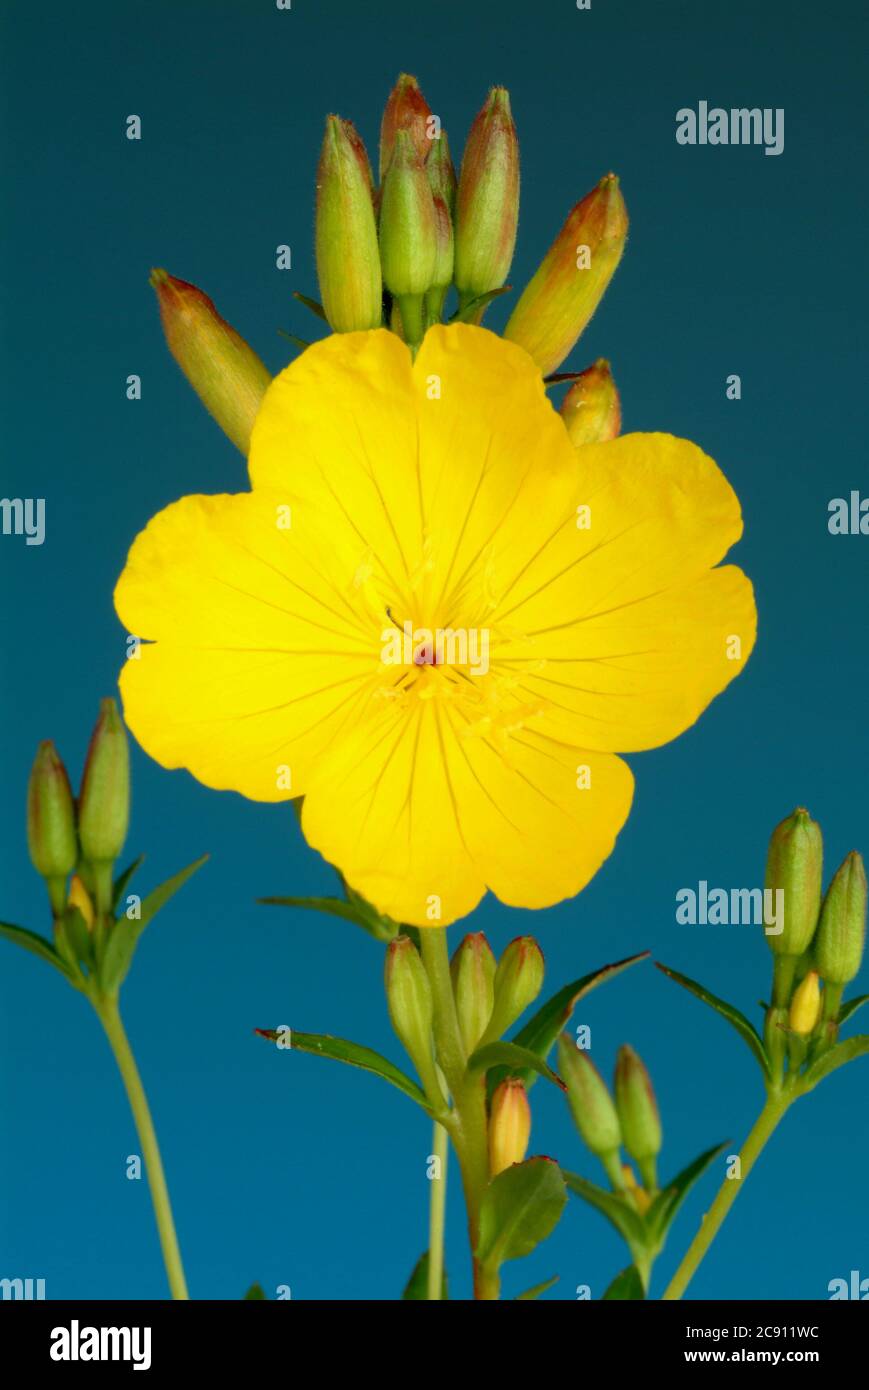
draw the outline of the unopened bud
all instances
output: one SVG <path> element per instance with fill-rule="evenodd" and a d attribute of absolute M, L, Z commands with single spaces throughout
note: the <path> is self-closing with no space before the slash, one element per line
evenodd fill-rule
<path fill-rule="evenodd" d="M 767 859 L 765 885 L 767 890 L 782 893 L 783 929 L 777 934 L 767 934 L 767 942 L 776 956 L 798 957 L 811 945 L 818 919 L 821 894 L 823 859 L 823 845 L 820 827 L 803 808 L 798 808 L 775 828 L 770 840 Z M 778 1006 L 785 1006 L 789 997 L 789 982 L 783 979 L 779 996 L 772 1001 Z"/>
<path fill-rule="evenodd" d="M 261 360 L 245 341 L 219 314 L 210 298 L 193 285 L 171 276 L 164 269 L 154 269 L 149 280 L 157 294 L 163 328 L 169 349 L 206 408 L 230 440 L 247 456 L 254 420 L 272 376 Z"/>
<path fill-rule="evenodd" d="M 531 1115 L 526 1089 L 522 1081 L 516 1077 L 508 1077 L 497 1086 L 492 1098 L 489 1125 L 489 1148 L 490 1172 L 493 1177 L 514 1164 L 522 1162 L 526 1154 L 530 1137 Z"/>
<path fill-rule="evenodd" d="M 75 908 L 79 911 L 88 929 L 93 930 L 95 916 L 93 903 L 82 879 L 75 873 L 70 881 L 68 897 L 68 906 Z"/>
<path fill-rule="evenodd" d="M 454 216 L 457 186 L 457 179 L 451 156 L 446 130 L 442 130 L 437 138 L 431 141 L 431 147 L 426 166 L 427 175 L 434 196 L 442 198 L 450 213 L 451 218 Z"/>
<path fill-rule="evenodd" d="M 429 979 L 417 949 L 410 937 L 400 934 L 389 943 L 386 954 L 385 983 L 388 1008 L 393 1029 L 413 1062 L 428 1094 L 436 1094 L 440 1089 L 436 1077 L 432 1040 L 433 1002 Z"/>
<path fill-rule="evenodd" d="M 451 963 L 451 975 L 459 1026 L 465 1048 L 469 1055 L 475 1049 L 490 1020 L 494 1003 L 495 958 L 483 932 L 466 935 L 454 953 Z"/>
<path fill-rule="evenodd" d="M 820 1017 L 821 997 L 818 972 L 810 971 L 795 989 L 791 1000 L 788 1019 L 788 1025 L 791 1031 L 805 1037 L 812 1033 Z"/>
<path fill-rule="evenodd" d="M 634 1204 L 640 1215 L 645 1215 L 651 1205 L 652 1198 L 648 1192 L 638 1184 L 634 1171 L 630 1164 L 622 1164 L 622 1174 L 625 1190 Z"/>
<path fill-rule="evenodd" d="M 91 738 L 84 770 L 79 800 L 79 834 L 84 857 L 93 865 L 110 864 L 118 857 L 126 838 L 129 818 L 130 792 L 129 748 L 125 729 L 114 699 L 105 697 L 101 702 L 99 715 Z M 105 910 L 98 893 L 98 910 Z"/>
<path fill-rule="evenodd" d="M 66 900 L 66 879 L 76 865 L 78 854 L 74 802 L 66 769 L 51 741 L 44 741 L 39 745 L 30 775 L 27 802 L 27 833 L 30 856 L 35 869 L 46 881 L 53 911 L 57 915 L 63 911 Z"/>
<path fill-rule="evenodd" d="M 652 1190 L 656 1187 L 654 1160 L 661 1148 L 662 1134 L 659 1113 L 650 1077 L 642 1061 L 631 1047 L 623 1044 L 618 1053 L 615 1077 L 615 1100 L 625 1147 L 628 1153 L 637 1161 L 647 1189 Z"/>
<path fill-rule="evenodd" d="M 544 973 L 544 959 L 540 948 L 533 936 L 517 937 L 507 946 L 498 963 L 494 983 L 495 1000 L 491 1018 L 485 1032 L 484 1038 L 486 1042 L 501 1038 L 505 1032 L 537 996 L 542 988 Z"/>
<path fill-rule="evenodd" d="M 427 319 L 428 324 L 439 322 L 442 316 L 443 306 L 452 280 L 454 257 L 454 240 L 452 223 L 448 207 L 440 196 L 434 196 L 437 252 L 432 284 L 426 295 Z"/>
<path fill-rule="evenodd" d="M 431 110 L 422 93 L 416 78 L 408 74 L 401 74 L 391 92 L 384 111 L 381 126 L 380 149 L 380 178 L 383 183 L 392 158 L 398 131 L 406 131 L 410 137 L 420 160 L 425 163 L 436 142 L 431 137 Z"/>
<path fill-rule="evenodd" d="M 560 233 L 519 300 L 504 331 L 504 336 L 522 346 L 534 359 L 544 376 L 556 370 L 568 355 L 594 313 L 620 261 L 626 241 L 628 225 L 627 213 L 616 175 L 608 174 L 570 213 Z"/>
<path fill-rule="evenodd" d="M 371 171 L 364 144 L 351 123 L 333 115 L 328 117 L 317 175 L 317 200 L 315 240 L 318 276 L 324 312 L 331 327 L 338 333 L 378 328 L 382 321 L 382 285 Z"/>
<path fill-rule="evenodd" d="M 578 447 L 587 444 L 606 442 L 616 437 L 621 430 L 621 403 L 609 364 L 605 359 L 600 359 L 582 373 L 570 387 L 562 402 L 560 412 L 572 443 Z"/>
<path fill-rule="evenodd" d="M 577 1048 L 573 1039 L 567 1034 L 562 1034 L 558 1043 L 559 1071 L 566 1085 L 569 1104 L 578 1131 L 590 1151 L 599 1157 L 618 1150 L 622 1142 L 620 1125 L 616 1109 L 607 1086 L 591 1059 L 581 1050 Z"/>
<path fill-rule="evenodd" d="M 814 944 L 814 958 L 818 970 L 827 984 L 842 985 L 849 983 L 858 973 L 862 961 L 865 939 L 867 904 L 867 880 L 862 856 L 853 850 L 846 858 L 832 879 L 822 905 L 817 933 Z"/>
<path fill-rule="evenodd" d="M 456 202 L 456 237 L 455 280 L 462 306 L 505 283 L 513 257 L 518 221 L 520 175 L 518 141 L 506 88 L 495 87 L 472 125 L 462 159 Z"/>
<path fill-rule="evenodd" d="M 438 257 L 437 227 L 434 200 L 424 166 L 408 133 L 400 129 L 396 134 L 393 155 L 383 184 L 380 215 L 380 251 L 384 283 L 400 304 L 402 324 L 407 341 L 416 344 L 421 341 L 424 327 L 422 304 L 424 294 L 432 285 Z"/>

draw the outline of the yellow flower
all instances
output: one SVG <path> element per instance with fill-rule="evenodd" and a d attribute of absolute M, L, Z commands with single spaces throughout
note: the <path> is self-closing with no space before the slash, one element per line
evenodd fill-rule
<path fill-rule="evenodd" d="M 383 913 L 412 925 L 444 925 L 471 912 L 489 887 L 505 904 L 538 909 L 578 893 L 609 854 L 632 803 L 632 774 L 616 753 L 660 746 L 689 726 L 744 665 L 754 641 L 755 611 L 750 583 L 736 567 L 713 568 L 742 533 L 739 502 L 717 466 L 694 445 L 662 434 L 630 435 L 575 450 L 526 351 L 478 327 L 431 328 L 416 358 L 386 329 L 332 336 L 308 349 L 269 387 L 254 427 L 249 462 L 252 492 L 232 496 L 189 496 L 163 510 L 136 539 L 115 592 L 117 611 L 130 632 L 147 641 L 120 677 L 126 718 L 142 747 L 167 768 L 186 767 L 204 784 L 269 802 L 303 795 L 302 828 L 307 840 Z"/>

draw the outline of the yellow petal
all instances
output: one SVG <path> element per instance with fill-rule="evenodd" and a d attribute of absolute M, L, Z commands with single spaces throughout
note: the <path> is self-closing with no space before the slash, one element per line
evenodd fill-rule
<path fill-rule="evenodd" d="M 148 641 L 122 671 L 121 689 L 127 723 L 144 748 L 166 767 L 187 767 L 208 786 L 235 789 L 254 799 L 278 800 L 301 794 L 320 751 L 346 723 L 357 719 L 382 676 L 376 639 L 359 589 L 346 582 L 338 556 L 344 537 L 323 533 L 311 508 L 286 528 L 281 495 L 262 492 L 235 496 L 186 498 L 162 511 L 135 541 L 115 593 L 117 611 L 130 632 Z"/>

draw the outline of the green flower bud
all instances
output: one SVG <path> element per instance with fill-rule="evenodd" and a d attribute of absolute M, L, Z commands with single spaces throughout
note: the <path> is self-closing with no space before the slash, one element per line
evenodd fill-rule
<path fill-rule="evenodd" d="M 251 347 L 220 315 L 211 299 L 195 286 L 172 276 L 162 269 L 154 269 L 149 280 L 157 295 L 163 329 L 170 351 L 205 407 L 228 437 L 243 454 L 247 455 L 254 420 L 272 375 Z"/>
<path fill-rule="evenodd" d="M 509 1076 L 498 1085 L 492 1098 L 488 1133 L 490 1169 L 492 1178 L 507 1168 L 524 1160 L 528 1147 L 531 1128 L 531 1113 L 525 1086 L 520 1078 Z"/>
<path fill-rule="evenodd" d="M 419 158 L 423 162 L 427 161 L 435 143 L 430 137 L 430 122 L 432 113 L 421 91 L 416 78 L 408 74 L 400 74 L 386 104 L 381 125 L 380 152 L 380 180 L 384 180 L 393 156 L 397 134 L 402 130 L 410 136 Z"/>
<path fill-rule="evenodd" d="M 573 1039 L 567 1034 L 562 1034 L 558 1042 L 559 1072 L 566 1085 L 569 1104 L 577 1129 L 590 1151 L 599 1157 L 618 1151 L 622 1141 L 621 1129 L 617 1112 L 607 1086 L 587 1053 L 577 1048 Z"/>
<path fill-rule="evenodd" d="M 432 1035 L 433 1017 L 433 1001 L 429 979 L 417 949 L 410 937 L 400 934 L 389 943 L 386 955 L 385 984 L 388 1009 L 394 1031 L 414 1064 L 429 1098 L 442 1094 L 434 1063 Z"/>
<path fill-rule="evenodd" d="M 457 179 L 451 156 L 446 130 L 441 130 L 439 136 L 431 141 L 431 147 L 426 166 L 427 175 L 434 197 L 443 199 L 452 219 L 455 213 Z"/>
<path fill-rule="evenodd" d="M 798 808 L 775 828 L 770 841 L 767 860 L 765 885 L 768 890 L 782 892 L 783 930 L 777 935 L 767 934 L 767 940 L 775 956 L 800 956 L 812 942 L 818 918 L 821 894 L 823 851 L 821 830 L 804 809 Z M 773 1003 L 783 1007 L 789 999 L 789 988 L 784 991 L 788 997 L 777 997 Z"/>
<path fill-rule="evenodd" d="M 39 745 L 30 776 L 27 801 L 27 833 L 30 856 L 35 869 L 46 881 L 53 911 L 57 915 L 63 912 L 66 904 L 66 879 L 75 867 L 78 856 L 74 802 L 67 773 L 52 741 L 44 741 Z"/>
<path fill-rule="evenodd" d="M 544 976 L 544 959 L 540 948 L 533 936 L 517 937 L 507 946 L 497 966 L 494 983 L 494 1004 L 491 1018 L 481 1041 L 487 1042 L 499 1039 L 540 993 Z"/>
<path fill-rule="evenodd" d="M 865 938 L 867 903 L 867 881 L 863 860 L 859 853 L 851 851 L 832 879 L 822 905 L 817 933 L 814 943 L 814 957 L 818 971 L 827 984 L 842 985 L 849 983 L 858 973 L 862 960 Z"/>
<path fill-rule="evenodd" d="M 102 866 L 110 866 L 120 853 L 126 838 L 129 818 L 130 790 L 129 749 L 125 729 L 114 699 L 106 698 L 101 701 L 100 713 L 91 738 L 85 765 L 79 799 L 79 831 L 82 853 L 96 871 Z M 107 875 L 104 869 L 95 884 L 98 912 L 108 911 L 104 888 Z"/>
<path fill-rule="evenodd" d="M 568 355 L 597 308 L 621 259 L 627 237 L 628 217 L 617 177 L 610 173 L 574 207 L 545 258 L 520 297 L 504 331 L 504 336 L 522 346 L 536 361 L 544 377 L 556 370 Z"/>
<path fill-rule="evenodd" d="M 466 1052 L 470 1055 L 474 1051 L 490 1020 L 494 1003 L 495 958 L 484 935 L 480 932 L 465 936 L 454 953 L 451 963 L 451 975 L 459 1025 Z"/>
<path fill-rule="evenodd" d="M 442 316 L 443 306 L 452 280 L 454 257 L 454 240 L 452 224 L 448 208 L 443 198 L 435 195 L 434 202 L 437 237 L 437 252 L 432 284 L 426 295 L 427 323 L 439 322 Z"/>
<path fill-rule="evenodd" d="M 472 125 L 463 155 L 456 201 L 456 242 L 455 281 L 463 307 L 475 298 L 503 285 L 508 275 L 514 252 L 518 222 L 519 198 L 519 148 L 507 90 L 495 86 Z"/>
<path fill-rule="evenodd" d="M 382 323 L 382 285 L 371 171 L 364 144 L 351 123 L 333 115 L 328 117 L 317 176 L 317 201 L 315 239 L 318 276 L 324 311 L 331 327 L 338 332 L 374 329 Z"/>
<path fill-rule="evenodd" d="M 407 130 L 399 130 L 396 134 L 392 158 L 383 183 L 380 213 L 380 251 L 384 283 L 399 302 L 406 341 L 417 345 L 421 340 L 424 328 L 422 308 L 424 294 L 432 286 L 438 258 L 437 222 L 433 194 L 422 162 Z"/>
<path fill-rule="evenodd" d="M 647 1190 L 652 1191 L 656 1186 L 654 1161 L 661 1147 L 662 1135 L 659 1113 L 650 1078 L 642 1061 L 630 1046 L 623 1044 L 618 1053 L 615 1077 L 615 1100 L 626 1150 L 637 1162 Z"/>
<path fill-rule="evenodd" d="M 803 1037 L 808 1037 L 814 1030 L 821 1013 L 821 996 L 817 971 L 810 971 L 795 989 L 790 1004 L 788 1019 L 788 1025 L 791 1031 Z"/>
<path fill-rule="evenodd" d="M 609 364 L 605 359 L 600 359 L 582 372 L 566 393 L 561 405 L 560 412 L 572 443 L 578 448 L 586 444 L 609 441 L 619 434 L 621 426 L 621 408 L 619 396 Z"/>

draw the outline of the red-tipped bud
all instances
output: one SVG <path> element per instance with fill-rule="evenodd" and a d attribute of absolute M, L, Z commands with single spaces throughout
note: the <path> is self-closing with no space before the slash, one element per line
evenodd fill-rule
<path fill-rule="evenodd" d="M 519 200 L 519 148 L 507 90 L 497 87 L 492 89 L 485 104 L 472 125 L 463 155 L 456 202 L 456 238 L 455 281 L 463 305 L 505 283 L 511 265 L 517 233 Z"/>
<path fill-rule="evenodd" d="M 451 960 L 451 976 L 459 1025 L 466 1051 L 470 1054 L 476 1047 L 490 1020 L 494 1003 L 494 982 L 497 964 L 485 935 L 481 932 L 467 935 L 458 946 Z"/>
<path fill-rule="evenodd" d="M 492 1014 L 483 1039 L 486 1043 L 499 1039 L 537 996 L 542 988 L 544 976 L 544 957 L 534 937 L 524 935 L 511 941 L 498 962 L 494 984 L 495 1001 Z"/>
<path fill-rule="evenodd" d="M 393 153 L 382 190 L 380 217 L 380 252 L 384 283 L 399 302 L 404 333 L 407 341 L 416 344 L 421 340 L 423 332 L 423 296 L 433 284 L 438 257 L 438 234 L 434 198 L 422 163 L 409 134 L 401 129 L 396 135 Z"/>
<path fill-rule="evenodd" d="M 531 1114 L 526 1090 L 522 1081 L 516 1077 L 508 1077 L 496 1087 L 492 1098 L 489 1128 L 489 1148 L 490 1172 L 493 1177 L 514 1164 L 523 1162 L 529 1143 L 531 1127 Z"/>
<path fill-rule="evenodd" d="M 437 138 L 431 141 L 431 148 L 426 167 L 427 174 L 433 195 L 442 198 L 449 210 L 451 218 L 454 217 L 457 186 L 457 179 L 450 152 L 447 132 L 443 129 Z"/>
<path fill-rule="evenodd" d="M 114 699 L 106 698 L 101 701 L 99 715 L 92 734 L 84 769 L 79 799 L 79 830 L 82 852 L 91 865 L 109 864 L 116 859 L 125 842 L 129 820 L 130 790 L 129 747 L 125 729 Z"/>
<path fill-rule="evenodd" d="M 506 327 L 504 336 L 524 347 L 535 360 L 544 376 L 556 370 L 568 355 L 594 313 L 621 259 L 627 236 L 628 216 L 616 176 L 609 173 L 570 213 L 560 233 L 522 295 Z"/>
<path fill-rule="evenodd" d="M 162 269 L 154 269 L 149 281 L 157 293 L 162 323 L 169 349 L 206 408 L 232 442 L 247 455 L 253 423 L 271 378 L 269 371 L 251 347 L 218 313 L 211 299 L 195 286 L 172 276 Z"/>
<path fill-rule="evenodd" d="M 397 132 L 406 131 L 410 136 L 420 161 L 425 163 L 433 146 L 432 133 L 432 112 L 421 91 L 416 78 L 407 74 L 401 74 L 391 92 L 384 111 L 381 126 L 380 149 L 380 178 L 383 182 L 393 156 Z"/>
<path fill-rule="evenodd" d="M 330 326 L 338 333 L 378 328 L 382 321 L 382 283 L 370 165 L 363 142 L 351 123 L 333 115 L 327 118 L 317 177 L 317 199 L 315 241 L 318 276 L 323 307 Z"/>
<path fill-rule="evenodd" d="M 572 443 L 576 446 L 609 441 L 619 434 L 621 426 L 621 408 L 619 396 L 609 364 L 605 359 L 600 359 L 581 374 L 566 393 L 560 411 Z"/>
<path fill-rule="evenodd" d="M 27 802 L 27 833 L 30 856 L 36 870 L 46 881 L 53 910 L 56 915 L 63 912 L 66 901 L 66 879 L 76 865 L 78 855 L 74 803 L 67 772 L 51 740 L 39 744 L 30 777 Z"/>

